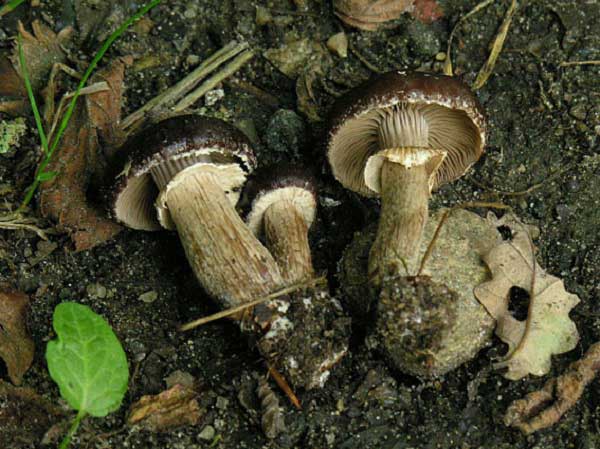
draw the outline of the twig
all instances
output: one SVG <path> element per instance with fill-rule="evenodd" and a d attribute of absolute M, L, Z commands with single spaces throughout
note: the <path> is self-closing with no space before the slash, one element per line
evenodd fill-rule
<path fill-rule="evenodd" d="M 264 104 L 274 109 L 279 108 L 280 101 L 273 95 L 254 85 L 246 81 L 234 78 L 225 81 L 225 84 L 229 87 L 241 90 L 255 97 Z"/>
<path fill-rule="evenodd" d="M 61 71 L 76 79 L 80 80 L 82 76 L 78 72 L 63 63 L 56 63 L 52 66 L 45 94 L 44 109 L 43 115 L 44 117 L 44 122 L 48 125 L 55 113 L 54 104 L 55 106 L 56 82 L 57 84 L 56 78 Z"/>
<path fill-rule="evenodd" d="M 528 394 L 522 399 L 514 401 L 507 410 L 504 419 L 505 425 L 518 428 L 526 435 L 551 426 L 557 422 L 581 397 L 586 386 L 594 380 L 600 370 L 600 341 L 590 346 L 583 358 L 571 364 L 566 373 L 547 382 L 542 389 Z"/>
<path fill-rule="evenodd" d="M 585 65 L 600 65 L 600 60 L 589 60 L 587 61 L 567 61 L 561 62 L 559 66 L 562 67 L 578 66 Z"/>
<path fill-rule="evenodd" d="M 269 365 L 268 368 L 269 373 L 275 381 L 279 387 L 286 395 L 297 410 L 302 410 L 301 404 L 299 400 L 291 388 L 286 380 L 276 369 Z"/>
<path fill-rule="evenodd" d="M 444 213 L 437 226 L 433 236 L 421 260 L 417 274 L 417 277 L 421 275 L 427 261 L 431 255 L 432 251 L 441 231 L 442 227 L 451 213 L 456 210 L 469 208 L 480 207 L 492 208 L 510 210 L 510 206 L 501 203 L 489 202 L 466 202 L 454 206 L 445 212 Z"/>
<path fill-rule="evenodd" d="M 51 140 L 59 120 L 62 115 L 67 100 L 72 98 L 75 94 L 73 91 L 62 96 L 57 109 L 54 115 L 52 125 L 48 133 L 48 140 Z M 100 92 L 109 90 L 109 86 L 105 81 L 101 81 L 84 88 L 78 93 L 81 95 L 88 95 Z"/>
<path fill-rule="evenodd" d="M 146 115 L 148 113 L 154 109 L 160 107 L 168 107 L 181 98 L 197 85 L 203 79 L 221 65 L 248 48 L 248 44 L 244 42 L 240 43 L 232 41 L 209 57 L 196 68 L 181 80 L 151 100 L 142 107 L 125 118 L 122 122 L 122 129 L 136 128 Z"/>
<path fill-rule="evenodd" d="M 301 289 L 313 286 L 324 284 L 327 282 L 325 277 L 318 277 L 305 282 L 294 284 L 278 291 L 263 297 L 240 305 L 187 323 L 179 327 L 179 331 L 188 331 L 204 324 L 230 316 L 254 306 L 277 298 Z"/>
<path fill-rule="evenodd" d="M 455 33 L 465 20 L 480 11 L 495 1 L 493 0 L 485 0 L 475 6 L 472 10 L 462 17 L 461 17 L 452 30 L 448 41 L 445 61 L 444 66 L 444 73 L 449 76 L 453 76 L 453 70 L 451 58 L 451 48 Z"/>
<path fill-rule="evenodd" d="M 177 103 L 172 109 L 177 112 L 181 112 L 189 107 L 193 104 L 206 93 L 211 90 L 224 80 L 233 74 L 238 70 L 254 56 L 253 51 L 247 50 L 240 54 L 219 72 L 204 82 L 197 88 Z"/>
<path fill-rule="evenodd" d="M 42 239 L 47 241 L 48 238 L 45 232 L 41 229 L 34 225 L 29 223 L 25 218 L 23 221 L 16 220 L 8 221 L 0 221 L 0 229 L 13 230 L 22 229 L 30 231 L 35 233 Z"/>
<path fill-rule="evenodd" d="M 380 69 L 371 63 L 355 48 L 353 43 L 350 40 L 349 45 L 349 49 L 351 53 L 371 71 L 375 73 L 380 74 L 384 73 L 384 71 Z"/>
<path fill-rule="evenodd" d="M 511 4 L 506 14 L 495 39 L 488 59 L 484 65 L 480 70 L 476 78 L 472 87 L 475 90 L 479 89 L 484 86 L 491 75 L 495 66 L 497 60 L 502 49 L 512 20 L 518 6 L 517 0 L 512 0 Z"/>

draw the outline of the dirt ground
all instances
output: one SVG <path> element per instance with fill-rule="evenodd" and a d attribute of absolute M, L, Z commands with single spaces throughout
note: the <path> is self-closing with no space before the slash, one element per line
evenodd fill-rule
<path fill-rule="evenodd" d="M 182 335 L 176 325 L 217 310 L 196 282 L 175 234 L 123 231 L 112 241 L 88 251 L 72 252 L 67 235 L 49 235 L 56 246 L 51 253 L 36 235 L 23 231 L 0 231 L 0 280 L 32 296 L 30 326 L 36 346 L 35 361 L 23 381 L 51 402 L 62 404 L 57 386 L 49 377 L 44 357 L 45 343 L 54 337 L 50 319 L 55 306 L 66 299 L 86 304 L 109 320 L 127 352 L 132 378 L 122 408 L 105 418 L 86 418 L 72 447 L 89 448 L 375 448 L 379 449 L 438 448 L 600 448 L 600 392 L 597 381 L 588 388 L 579 403 L 554 427 L 527 437 L 503 424 L 504 411 L 513 400 L 542 386 L 549 376 L 559 374 L 600 337 L 600 241 L 597 228 L 600 223 L 600 71 L 599 65 L 561 65 L 565 61 L 600 60 L 600 3 L 593 0 L 521 0 L 502 53 L 488 83 L 477 92 L 490 120 L 487 152 L 466 177 L 435 192 L 431 208 L 472 200 L 501 201 L 513 207 L 523 220 L 540 228 L 538 261 L 551 273 L 564 279 L 567 288 L 582 300 L 571 314 L 582 336 L 577 349 L 555 358 L 548 377 L 509 381 L 492 368 L 492 361 L 506 349 L 496 339 L 473 360 L 436 381 L 424 381 L 388 370 L 383 361 L 365 348 L 360 332 L 353 338 L 350 351 L 322 390 L 298 392 L 304 410 L 295 410 L 282 394 L 287 431 L 271 442 L 261 433 L 259 405 L 254 394 L 257 379 L 267 372 L 257 353 L 249 349 L 234 323 L 219 321 Z M 344 27 L 334 14 L 331 1 L 306 0 L 307 11 L 288 0 L 253 2 L 246 0 L 165 0 L 148 15 L 154 26 L 148 31 L 128 32 L 114 44 L 100 65 L 125 55 L 157 57 L 126 69 L 125 113 L 136 109 L 181 78 L 197 64 L 233 39 L 248 41 L 256 56 L 234 76 L 248 84 L 226 81 L 214 103 L 201 100 L 194 112 L 221 117 L 243 128 L 255 141 L 260 165 L 294 160 L 320 172 L 320 215 L 311 235 L 315 263 L 337 290 L 336 265 L 352 235 L 377 218 L 378 204 L 346 192 L 333 178 L 323 158 L 327 113 L 336 96 L 381 71 L 396 69 L 442 70 L 438 54 L 445 51 L 452 26 L 478 2 L 471 0 L 439 0 L 444 16 L 428 25 L 405 14 L 388 29 L 367 33 Z M 78 31 L 69 51 L 84 67 L 107 34 L 140 6 L 136 1 L 53 0 L 31 8 L 28 3 L 0 20 L 0 49 L 10 49 L 19 19 L 27 26 L 37 17 L 56 31 L 71 24 Z M 201 386 L 199 401 L 205 413 L 199 424 L 161 433 L 132 429 L 124 423 L 130 405 L 142 396 L 165 390 L 165 377 L 178 370 L 191 374 Z M 464 23 L 457 35 L 453 63 L 468 82 L 473 80 L 483 63 L 510 2 L 499 0 Z M 34 123 L 31 119 L 20 148 L 0 156 L 0 183 L 8 188 L 3 201 L 16 205 L 33 175 L 38 148 Z M 1 441 L 12 441 L 7 448 L 39 448 L 42 435 L 58 420 L 35 410 L 22 410 L 23 424 L 0 428 Z M 303 49 L 324 41 L 345 28 L 351 49 L 346 58 L 312 49 L 312 64 L 302 60 L 285 75 L 276 61 L 296 58 Z M 297 102 L 296 79 L 307 66 L 315 99 Z M 256 5 L 269 9 L 271 22 L 257 25 Z M 157 299 L 145 303 L 139 295 L 155 291 Z"/>

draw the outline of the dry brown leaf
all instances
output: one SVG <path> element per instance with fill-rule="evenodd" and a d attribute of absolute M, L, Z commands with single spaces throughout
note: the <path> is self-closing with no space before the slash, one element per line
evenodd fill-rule
<path fill-rule="evenodd" d="M 413 0 L 334 0 L 335 13 L 342 21 L 351 26 L 362 30 L 373 31 L 386 24 L 385 23 L 399 18 L 405 12 L 413 12 Z"/>
<path fill-rule="evenodd" d="M 551 365 L 551 356 L 572 350 L 577 344 L 579 336 L 574 322 L 569 319 L 569 311 L 580 301 L 577 296 L 566 291 L 561 280 L 545 272 L 535 259 L 534 246 L 525 226 L 514 217 L 508 215 L 494 224 L 508 226 L 513 232 L 512 240 L 503 242 L 492 249 L 484 258 L 492 274 L 492 280 L 479 285 L 474 290 L 475 295 L 497 322 L 496 333 L 509 347 L 505 359 L 496 366 L 508 369 L 504 377 L 513 380 L 518 380 L 530 374 L 540 376 L 548 373 Z M 526 321 L 519 321 L 509 312 L 510 291 L 512 287 L 520 287 L 530 295 L 530 302 Z"/>
<path fill-rule="evenodd" d="M 40 209 L 43 216 L 55 220 L 59 226 L 71 234 L 76 251 L 89 249 L 110 239 L 120 231 L 121 227 L 106 218 L 102 211 L 90 204 L 87 197 L 88 188 L 92 179 L 97 180 L 101 179 L 105 165 L 105 155 L 99 151 L 98 135 L 103 136 L 103 146 L 107 148 L 119 141 L 120 136 L 114 128 L 114 124 L 119 122 L 124 68 L 124 63 L 119 59 L 93 77 L 97 80 L 105 80 L 109 86 L 109 90 L 92 93 L 85 97 L 85 103 L 79 100 L 56 153 L 46 170 L 59 172 L 55 178 L 40 185 Z"/>
<path fill-rule="evenodd" d="M 27 330 L 26 323 L 26 316 L 29 303 L 29 298 L 24 294 L 16 292 L 0 292 L 0 356 L 4 361 L 7 367 L 9 377 L 14 384 L 19 385 L 25 372 L 28 370 L 33 360 L 34 350 L 34 343 Z"/>
<path fill-rule="evenodd" d="M 106 157 L 111 157 L 115 151 L 124 141 L 125 135 L 120 126 L 122 104 L 124 71 L 126 66 L 130 66 L 133 62 L 133 58 L 129 57 L 123 57 L 113 62 L 108 70 L 103 70 L 97 73 L 92 79 L 90 84 L 101 81 L 105 81 L 109 85 L 109 90 L 85 96 L 87 109 L 92 126 L 97 129 L 98 135 L 101 141 Z"/>
<path fill-rule="evenodd" d="M 52 66 L 57 63 L 64 63 L 67 59 L 62 47 L 70 40 L 73 31 L 73 27 L 67 27 L 56 33 L 43 23 L 38 20 L 33 20 L 32 27 L 33 34 L 28 32 L 20 22 L 18 27 L 22 40 L 22 47 L 32 87 L 35 93 L 44 86 Z M 17 44 L 15 46 L 12 57 L 13 66 L 18 73 L 22 77 L 19 61 Z"/>
<path fill-rule="evenodd" d="M 151 396 L 143 396 L 139 401 L 132 405 L 127 421 L 129 425 L 141 425 L 149 430 L 158 432 L 167 430 L 184 425 L 196 425 L 202 417 L 203 413 L 196 399 L 198 392 L 194 389 L 176 383 L 173 387 L 157 395 Z"/>
<path fill-rule="evenodd" d="M 53 66 L 58 63 L 64 63 L 66 59 L 62 46 L 70 40 L 73 29 L 69 27 L 63 29 L 57 34 L 40 21 L 36 20 L 32 23 L 33 34 L 24 29 L 23 24 L 19 22 L 19 33 L 21 37 L 23 52 L 33 90 L 36 94 L 42 89 Z M 0 111 L 15 115 L 28 112 L 30 108 L 24 83 L 22 77 L 17 43 L 15 43 L 11 57 L 0 54 L 0 96 L 4 97 L 0 103 Z"/>

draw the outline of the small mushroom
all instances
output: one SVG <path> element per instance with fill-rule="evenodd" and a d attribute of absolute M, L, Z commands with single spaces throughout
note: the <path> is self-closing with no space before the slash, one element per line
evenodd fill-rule
<path fill-rule="evenodd" d="M 256 236 L 265 238 L 267 247 L 273 255 L 280 269 L 285 282 L 289 285 L 312 279 L 314 274 L 308 236 L 308 231 L 314 220 L 316 212 L 316 180 L 302 169 L 295 167 L 274 167 L 266 172 L 257 174 L 254 181 L 248 184 L 247 194 L 251 204 L 246 220 L 249 227 Z"/>
<path fill-rule="evenodd" d="M 279 317 L 270 330 L 258 343 L 259 350 L 264 354 L 271 354 L 275 368 L 286 373 L 293 384 L 303 386 L 308 389 L 323 386 L 332 369 L 347 353 L 350 330 L 350 321 L 337 300 L 330 295 L 327 286 L 307 284 L 301 289 L 290 293 L 288 303 L 279 309 Z M 315 275 L 308 238 L 308 231 L 315 218 L 317 205 L 316 182 L 303 167 L 276 166 L 255 174 L 246 187 L 245 196 L 250 204 L 246 222 L 255 235 L 264 239 L 280 268 L 284 281 L 288 285 L 297 285 L 313 279 Z"/>
<path fill-rule="evenodd" d="M 116 181 L 112 185 L 109 200 L 110 212 L 115 220 L 133 229 L 145 230 L 176 229 L 189 262 L 197 278 L 208 293 L 226 309 L 273 292 L 282 287 L 283 280 L 274 258 L 245 225 L 235 209 L 241 187 L 256 163 L 250 144 L 241 132 L 222 121 L 201 116 L 185 115 L 167 119 L 144 131 L 120 150 L 121 158 L 115 162 Z"/>
<path fill-rule="evenodd" d="M 335 178 L 346 187 L 368 197 L 381 196 L 381 213 L 377 235 L 369 256 L 369 277 L 377 286 L 387 273 L 398 273 L 400 268 L 414 258 L 428 214 L 428 201 L 431 191 L 462 176 L 481 155 L 485 144 L 485 120 L 481 106 L 468 86 L 456 78 L 430 73 L 397 71 L 384 74 L 372 81 L 357 87 L 338 101 L 333 110 L 327 156 Z"/>

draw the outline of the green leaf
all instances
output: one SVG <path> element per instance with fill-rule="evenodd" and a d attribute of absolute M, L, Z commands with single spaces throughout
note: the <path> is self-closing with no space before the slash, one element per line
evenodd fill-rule
<path fill-rule="evenodd" d="M 37 180 L 41 182 L 48 181 L 53 179 L 57 176 L 58 172 L 54 171 L 52 172 L 43 172 L 38 174 L 36 178 L 37 178 Z"/>
<path fill-rule="evenodd" d="M 46 357 L 50 374 L 59 387 L 61 395 L 75 410 L 82 411 L 97 417 L 102 417 L 119 408 L 127 388 L 129 373 L 125 352 L 109 324 L 100 316 L 93 312 L 89 307 L 71 302 L 63 302 L 56 307 L 53 319 L 53 326 L 59 338 L 49 342 L 46 351 Z"/>

